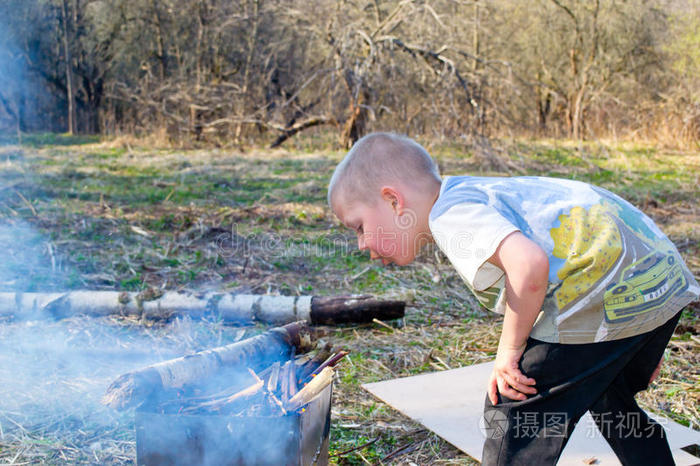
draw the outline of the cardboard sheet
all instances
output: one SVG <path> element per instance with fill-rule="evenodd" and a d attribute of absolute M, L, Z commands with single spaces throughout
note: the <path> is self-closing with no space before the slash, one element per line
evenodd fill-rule
<path fill-rule="evenodd" d="M 456 369 L 362 385 L 365 389 L 394 408 L 418 422 L 473 458 L 480 461 L 485 436 L 490 434 L 489 430 L 498 424 L 493 422 L 485 426 L 482 416 L 487 382 L 494 363 L 490 362 Z M 579 422 L 558 463 L 559 466 L 583 465 L 585 459 L 596 458 L 598 465 L 620 465 L 617 457 L 599 432 L 591 416 L 587 413 Z M 700 464 L 700 459 L 680 449 L 694 443 L 700 445 L 700 433 L 660 416 L 652 415 L 656 420 L 665 427 L 677 465 L 687 466 Z"/>

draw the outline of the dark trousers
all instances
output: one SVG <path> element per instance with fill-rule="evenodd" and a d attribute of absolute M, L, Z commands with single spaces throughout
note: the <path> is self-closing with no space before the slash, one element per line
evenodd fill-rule
<path fill-rule="evenodd" d="M 601 433 L 610 445 L 623 465 L 674 465 L 664 429 L 641 410 L 634 399 L 636 393 L 647 388 L 648 382 L 659 361 L 680 317 L 680 312 L 665 324 L 648 333 L 614 341 L 586 344 L 555 344 L 529 339 L 519 365 L 524 374 L 535 379 L 538 393 L 520 402 L 499 395 L 499 403 L 495 406 L 486 397 L 484 417 L 487 426 L 491 424 L 484 447 L 482 465 L 555 465 L 578 420 L 589 410 Z"/>

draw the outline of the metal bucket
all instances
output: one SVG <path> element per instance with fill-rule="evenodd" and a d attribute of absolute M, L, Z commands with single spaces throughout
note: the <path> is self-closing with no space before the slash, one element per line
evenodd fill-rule
<path fill-rule="evenodd" d="M 261 417 L 208 414 L 161 414 L 144 407 L 136 411 L 137 464 L 147 466 L 173 465 L 191 466 L 195 465 L 210 466 L 235 465 L 327 465 L 328 461 L 332 384 L 329 385 L 300 412 L 289 413 L 284 416 Z"/>

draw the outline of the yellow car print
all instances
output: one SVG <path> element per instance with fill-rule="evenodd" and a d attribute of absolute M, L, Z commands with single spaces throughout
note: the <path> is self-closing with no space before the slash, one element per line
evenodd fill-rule
<path fill-rule="evenodd" d="M 670 251 L 665 253 L 654 252 L 623 269 L 619 281 L 608 286 L 604 295 L 605 320 L 610 323 L 617 323 L 629 320 L 640 314 L 656 309 L 664 304 L 679 291 L 685 289 L 687 282 L 680 264 L 675 254 Z"/>

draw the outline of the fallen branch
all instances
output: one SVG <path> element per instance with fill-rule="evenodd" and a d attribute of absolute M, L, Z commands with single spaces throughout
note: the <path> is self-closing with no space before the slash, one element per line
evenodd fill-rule
<path fill-rule="evenodd" d="M 12 316 L 25 319 L 49 317 L 58 319 L 78 315 L 104 316 L 109 315 L 133 316 L 157 320 L 186 315 L 195 318 L 209 317 L 218 318 L 226 322 L 248 324 L 256 321 L 280 325 L 301 320 L 314 324 L 332 324 L 370 322 L 374 319 L 386 320 L 404 317 L 405 303 L 401 301 L 384 301 L 365 295 L 347 295 L 330 297 L 249 295 L 226 293 L 208 293 L 202 294 L 179 292 L 163 292 L 151 290 L 139 293 L 131 292 L 80 290 L 60 293 L 40 293 L 0 292 L 0 316 Z"/>
<path fill-rule="evenodd" d="M 270 148 L 275 148 L 280 146 L 285 141 L 297 133 L 306 129 L 312 127 L 329 123 L 333 121 L 331 118 L 315 116 L 317 117 L 311 117 L 303 121 L 299 122 L 287 127 L 277 127 L 276 129 L 283 133 L 270 145 Z"/>
<path fill-rule="evenodd" d="M 153 365 L 122 375 L 109 386 L 102 400 L 103 404 L 119 410 L 139 405 L 154 392 L 169 388 L 178 388 L 184 385 L 204 380 L 223 368 L 250 367 L 256 370 L 272 361 L 281 361 L 289 358 L 293 347 L 297 353 L 307 352 L 313 346 L 310 331 L 306 322 L 298 322 L 275 328 L 251 338 L 225 346 L 204 351 Z"/>

